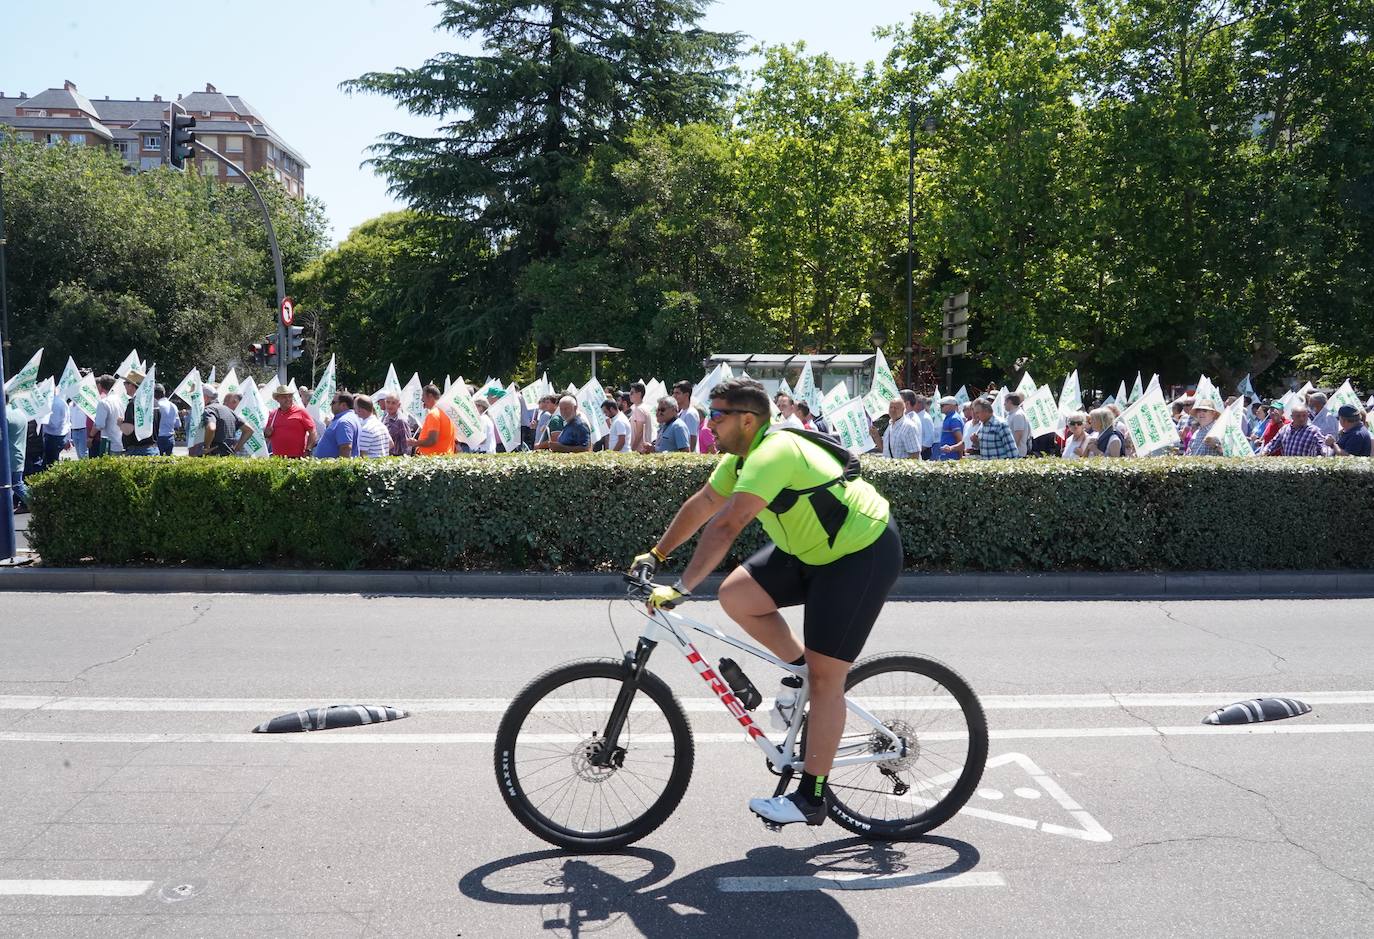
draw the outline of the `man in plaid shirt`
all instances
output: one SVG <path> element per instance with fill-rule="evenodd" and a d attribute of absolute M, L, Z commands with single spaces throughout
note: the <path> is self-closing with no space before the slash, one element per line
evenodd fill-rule
<path fill-rule="evenodd" d="M 975 420 L 982 421 L 977 443 L 980 459 L 1011 459 L 1018 458 L 1020 454 L 1013 434 L 1007 422 L 995 414 L 992 403 L 985 398 L 979 398 L 973 405 Z"/>
<path fill-rule="evenodd" d="M 1259 451 L 1259 455 L 1306 456 L 1323 456 L 1330 455 L 1321 432 L 1309 423 L 1309 412 L 1307 406 L 1301 403 L 1294 403 L 1288 412 L 1292 422 L 1282 429 Z"/>

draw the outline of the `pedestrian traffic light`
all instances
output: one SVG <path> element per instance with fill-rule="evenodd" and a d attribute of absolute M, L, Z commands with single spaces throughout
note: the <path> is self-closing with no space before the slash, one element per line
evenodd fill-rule
<path fill-rule="evenodd" d="M 262 364 L 273 366 L 278 365 L 278 351 L 277 342 L 275 336 L 270 336 L 265 338 L 262 346 L 264 354 Z"/>
<path fill-rule="evenodd" d="M 257 365 L 263 364 L 263 352 L 261 343 L 251 343 L 248 349 L 248 360 L 250 364 Z"/>
<path fill-rule="evenodd" d="M 300 326 L 287 326 L 288 340 L 288 355 L 287 362 L 291 363 L 301 358 L 303 354 L 302 347 L 302 335 L 304 328 Z"/>
<path fill-rule="evenodd" d="M 197 124 L 195 118 L 189 115 L 172 113 L 170 127 L 164 122 L 164 129 L 167 134 L 169 161 L 172 166 L 178 169 L 182 169 L 185 161 L 192 156 L 194 149 L 194 133 L 191 129 Z"/>

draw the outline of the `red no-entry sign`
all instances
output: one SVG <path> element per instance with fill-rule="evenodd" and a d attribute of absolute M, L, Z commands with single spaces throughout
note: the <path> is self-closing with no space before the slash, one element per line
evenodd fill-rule
<path fill-rule="evenodd" d="M 294 316 L 294 306 L 291 298 L 285 297 L 282 301 L 280 310 L 281 312 L 281 318 L 283 325 L 288 326 L 292 325 Z"/>

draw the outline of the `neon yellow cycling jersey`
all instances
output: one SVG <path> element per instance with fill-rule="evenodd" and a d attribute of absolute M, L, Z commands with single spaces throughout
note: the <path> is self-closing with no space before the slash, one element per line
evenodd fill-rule
<path fill-rule="evenodd" d="M 810 565 L 824 565 L 874 544 L 889 523 L 889 504 L 867 481 L 855 479 L 798 497 L 793 505 L 778 513 L 766 508 L 757 518 L 779 549 Z M 822 447 L 792 432 L 761 430 L 745 459 L 729 454 L 720 461 L 708 481 L 714 491 L 726 498 L 738 491 L 758 496 L 771 506 L 785 489 L 798 490 L 819 486 L 838 477 L 843 468 L 837 459 Z"/>

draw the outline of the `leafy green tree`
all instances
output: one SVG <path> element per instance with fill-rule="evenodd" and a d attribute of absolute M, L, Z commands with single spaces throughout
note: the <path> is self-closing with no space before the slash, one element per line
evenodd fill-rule
<path fill-rule="evenodd" d="M 416 68 L 369 73 L 344 84 L 345 89 L 391 96 L 413 113 L 444 121 L 433 137 L 388 133 L 374 149 L 373 165 L 390 180 L 391 190 L 419 211 L 473 221 L 504 259 L 492 269 L 512 275 L 496 289 L 505 295 L 528 263 L 559 257 L 568 208 L 566 181 L 575 178 L 598 147 L 619 144 L 638 120 L 676 124 L 716 115 L 729 85 L 725 66 L 734 54 L 737 37 L 698 28 L 706 0 L 544 0 L 440 0 L 440 28 L 462 38 L 481 37 L 483 55 L 442 52 Z M 495 343 L 513 353 L 527 340 L 536 310 L 518 302 L 501 311 Z M 560 336 L 537 335 L 545 359 Z"/>
<path fill-rule="evenodd" d="M 10 313 L 14 349 L 45 347 L 45 366 L 59 371 L 68 354 L 85 367 L 112 369 L 132 347 L 157 364 L 163 377 L 200 365 L 232 363 L 253 336 L 267 334 L 274 319 L 275 291 L 262 220 L 248 192 L 166 169 L 129 175 L 122 161 L 101 149 L 61 145 L 48 147 L 0 135 L 0 159 L 5 160 Z M 289 199 L 269 177 L 258 180 L 267 194 L 289 272 L 318 251 L 324 240 L 324 215 L 318 201 Z"/>

